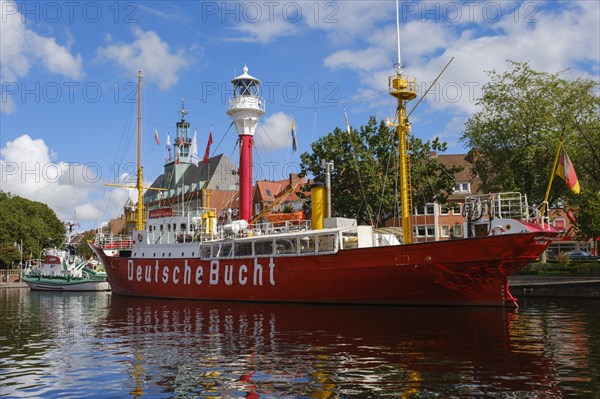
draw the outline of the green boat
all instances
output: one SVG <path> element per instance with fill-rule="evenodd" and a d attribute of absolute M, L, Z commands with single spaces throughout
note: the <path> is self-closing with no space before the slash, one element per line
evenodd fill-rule
<path fill-rule="evenodd" d="M 35 259 L 27 262 L 21 274 L 21 279 L 33 290 L 56 291 L 107 291 L 111 289 L 107 279 L 106 273 L 102 269 L 101 263 L 83 259 L 75 254 L 75 248 L 70 242 L 70 236 L 65 251 L 57 248 L 48 248 L 43 250 L 41 259 Z"/>

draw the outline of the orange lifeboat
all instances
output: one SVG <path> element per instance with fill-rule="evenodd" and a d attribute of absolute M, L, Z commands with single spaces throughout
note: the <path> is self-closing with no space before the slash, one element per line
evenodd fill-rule
<path fill-rule="evenodd" d="M 296 211 L 298 212 L 290 213 L 274 213 L 268 214 L 265 216 L 268 221 L 272 223 L 288 221 L 299 221 L 304 220 L 304 212 L 302 211 Z"/>

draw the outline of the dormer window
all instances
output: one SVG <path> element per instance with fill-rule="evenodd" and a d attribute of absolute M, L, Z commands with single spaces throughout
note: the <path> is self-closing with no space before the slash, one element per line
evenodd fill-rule
<path fill-rule="evenodd" d="M 457 192 L 466 193 L 470 193 L 471 191 L 469 182 L 460 182 L 455 185 L 454 191 Z"/>

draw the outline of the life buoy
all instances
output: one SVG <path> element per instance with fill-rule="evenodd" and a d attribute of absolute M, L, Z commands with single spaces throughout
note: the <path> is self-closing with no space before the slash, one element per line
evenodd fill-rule
<path fill-rule="evenodd" d="M 502 226 L 498 225 L 495 226 L 490 229 L 490 235 L 499 235 L 504 234 L 505 230 Z"/>

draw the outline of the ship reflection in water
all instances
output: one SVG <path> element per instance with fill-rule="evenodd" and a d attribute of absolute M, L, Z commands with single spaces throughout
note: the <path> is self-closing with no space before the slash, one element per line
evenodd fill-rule
<path fill-rule="evenodd" d="M 129 346 L 136 359 L 130 369 L 132 380 L 137 382 L 133 392 L 142 396 L 147 381 L 154 381 L 166 392 L 225 397 L 252 397 L 288 395 L 313 398 L 358 397 L 368 394 L 382 396 L 407 397 L 436 392 L 461 397 L 489 392 L 529 392 L 534 388 L 538 395 L 561 396 L 551 362 L 543 356 L 544 349 L 539 338 L 511 337 L 514 323 L 519 323 L 519 315 L 496 309 L 465 309 L 309 306 L 266 304 L 170 302 L 113 297 L 110 315 L 111 322 L 125 327 L 113 334 L 120 347 Z M 524 331 L 528 328 L 521 326 L 514 329 Z"/>
<path fill-rule="evenodd" d="M 0 321 L 6 328 L 0 362 L 1 397 L 92 397 L 313 398 L 426 398 L 503 397 L 536 398 L 591 397 L 600 389 L 598 337 L 599 317 L 597 311 L 577 303 L 557 306 L 551 304 L 531 305 L 512 312 L 493 308 L 461 308 L 333 306 L 152 300 L 120 297 L 105 293 L 81 294 L 25 293 L 0 305 Z M 71 327 L 61 334 L 59 326 L 66 323 Z M 18 329 L 21 336 L 6 338 Z"/>

